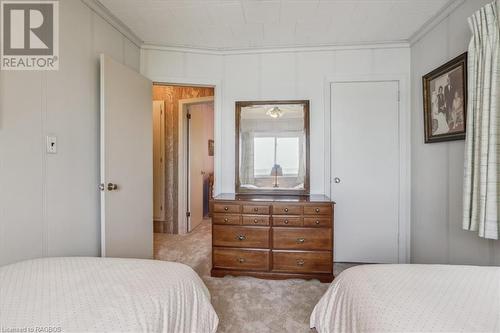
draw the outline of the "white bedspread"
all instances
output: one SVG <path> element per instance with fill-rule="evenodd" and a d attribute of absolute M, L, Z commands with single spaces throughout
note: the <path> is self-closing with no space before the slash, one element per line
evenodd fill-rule
<path fill-rule="evenodd" d="M 127 332 L 212 333 L 217 330 L 218 318 L 211 304 L 208 290 L 196 273 L 188 266 L 177 263 L 149 260 L 79 257 L 37 259 L 0 267 L 0 332 L 13 332 L 18 329 L 24 332 Z"/>
<path fill-rule="evenodd" d="M 340 274 L 334 281 L 316 306 L 310 318 L 310 326 L 316 328 L 319 333 L 336 332 L 500 332 L 500 267 L 455 266 L 447 265 L 364 265 L 348 269 Z"/>

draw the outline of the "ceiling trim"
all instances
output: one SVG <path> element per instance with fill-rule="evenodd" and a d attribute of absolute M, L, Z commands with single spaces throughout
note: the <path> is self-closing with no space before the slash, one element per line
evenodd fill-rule
<path fill-rule="evenodd" d="M 283 47 L 267 48 L 230 49 L 193 48 L 189 47 L 168 46 L 162 45 L 148 44 L 146 43 L 142 45 L 141 49 L 146 50 L 154 50 L 187 53 L 205 54 L 214 55 L 232 55 L 245 54 L 268 53 L 306 52 L 334 51 L 339 50 L 368 49 L 379 49 L 402 48 L 407 48 L 410 46 L 408 42 L 404 41 L 395 41 L 391 42 L 371 43 L 343 44 L 333 45 L 311 46 Z"/>
<path fill-rule="evenodd" d="M 99 0 L 80 0 L 93 11 L 121 33 L 125 37 L 135 44 L 139 48 L 143 45 L 143 41 L 126 25 L 114 15 L 103 5 L 101 4 Z"/>
<path fill-rule="evenodd" d="M 465 0 L 449 0 L 443 7 L 440 11 L 424 23 L 421 28 L 419 28 L 416 32 L 412 34 L 408 40 L 410 46 L 416 43 L 421 39 L 429 32 L 442 22 L 448 16 L 465 2 Z"/>

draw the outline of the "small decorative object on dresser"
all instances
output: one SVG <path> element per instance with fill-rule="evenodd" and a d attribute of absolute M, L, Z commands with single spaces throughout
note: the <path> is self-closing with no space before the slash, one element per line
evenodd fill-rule
<path fill-rule="evenodd" d="M 221 277 L 227 275 L 243 275 L 275 279 L 292 278 L 317 279 L 323 282 L 333 281 L 333 218 L 334 204 L 328 197 L 320 195 L 302 196 L 243 195 L 223 194 L 214 198 L 212 205 L 213 216 L 212 237 L 212 276 Z"/>

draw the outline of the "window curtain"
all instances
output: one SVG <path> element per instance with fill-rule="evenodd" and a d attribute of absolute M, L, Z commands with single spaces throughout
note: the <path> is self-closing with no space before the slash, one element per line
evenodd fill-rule
<path fill-rule="evenodd" d="M 477 231 L 480 237 L 491 239 L 499 239 L 500 179 L 500 39 L 500 0 L 496 0 L 476 12 L 468 21 L 473 36 L 469 45 L 468 62 L 468 105 L 464 187 L 464 212 L 463 229 L 473 231 Z"/>
<path fill-rule="evenodd" d="M 304 185 L 306 173 L 306 166 L 305 145 L 305 135 L 301 135 L 300 137 L 299 135 L 299 162 L 298 177 L 297 182 L 300 186 L 300 184 Z"/>
<path fill-rule="evenodd" d="M 254 134 L 251 132 L 243 132 L 241 135 L 241 143 L 240 150 L 241 148 L 240 175 L 240 181 L 241 185 L 246 185 L 250 184 L 253 185 L 255 177 L 254 172 Z"/>

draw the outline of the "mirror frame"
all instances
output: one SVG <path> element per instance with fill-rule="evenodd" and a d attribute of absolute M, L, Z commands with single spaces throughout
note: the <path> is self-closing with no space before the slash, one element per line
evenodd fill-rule
<path fill-rule="evenodd" d="M 256 194 L 281 195 L 304 196 L 310 194 L 310 140 L 309 117 L 309 100 L 270 100 L 266 101 L 236 101 L 235 104 L 235 194 Z M 239 174 L 240 164 L 240 134 L 241 108 L 253 105 L 267 105 L 269 104 L 283 105 L 290 104 L 299 104 L 303 106 L 304 114 L 304 127 L 306 151 L 306 172 L 304 182 L 304 188 L 299 190 L 287 189 L 252 189 L 242 188 L 241 186 Z"/>

